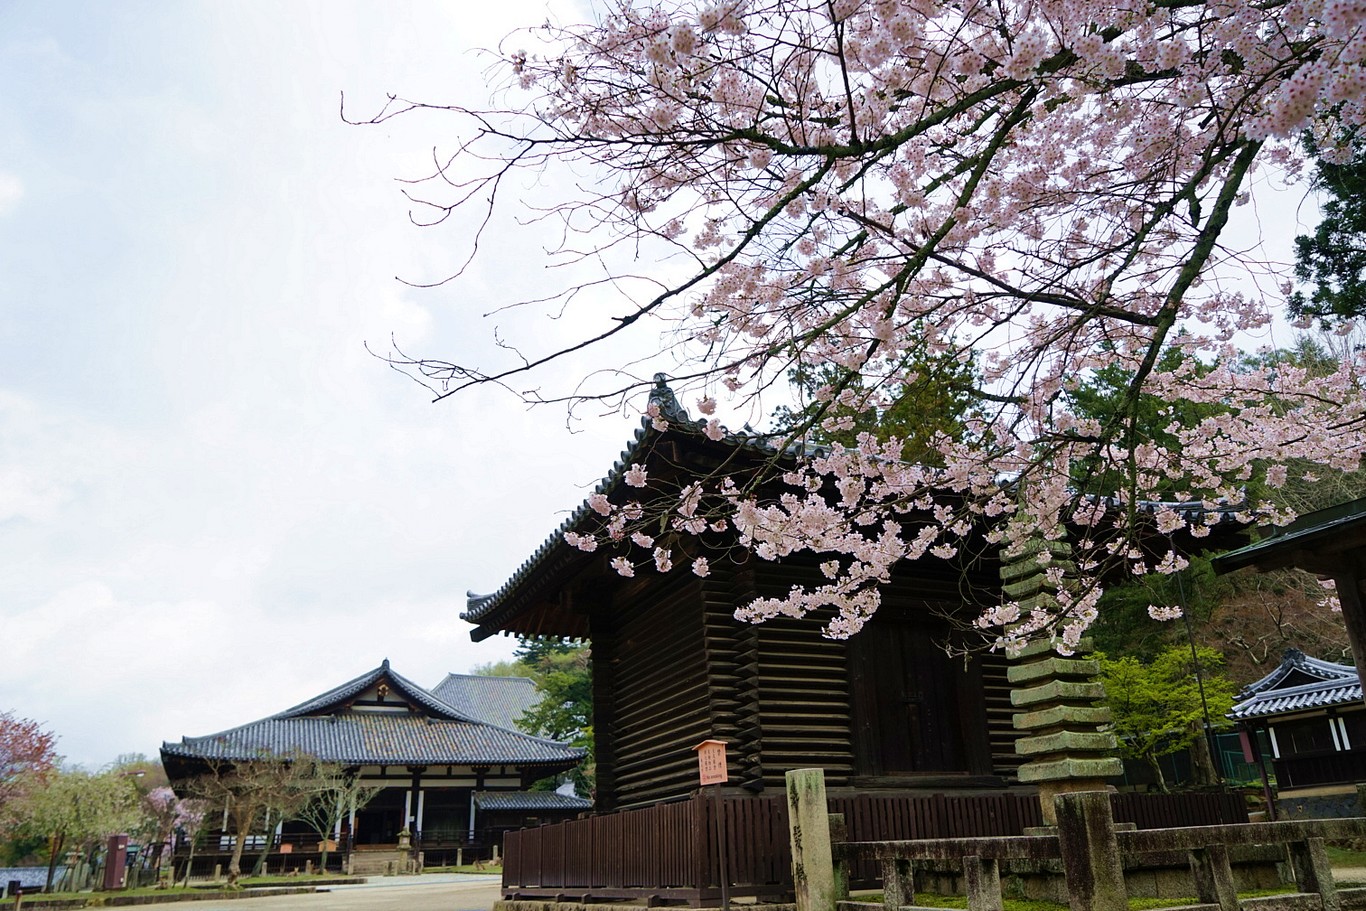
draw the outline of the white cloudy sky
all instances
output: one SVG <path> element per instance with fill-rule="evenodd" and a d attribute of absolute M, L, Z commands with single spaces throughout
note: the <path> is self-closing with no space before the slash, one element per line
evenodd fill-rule
<path fill-rule="evenodd" d="M 406 290 L 393 277 L 432 278 L 453 267 L 457 237 L 412 229 L 393 178 L 414 173 L 443 138 L 443 122 L 417 120 L 361 130 L 338 119 L 338 93 L 367 115 L 391 93 L 437 101 L 486 102 L 485 60 L 469 52 L 548 15 L 546 0 L 430 2 L 31 2 L 0 4 L 0 708 L 44 722 L 69 760 L 98 766 L 125 752 L 155 753 L 161 741 L 214 732 L 284 708 L 388 659 L 421 684 L 510 654 L 509 639 L 473 644 L 459 615 L 466 591 L 497 588 L 609 466 L 633 428 L 624 418 L 596 421 L 569 435 L 562 412 L 527 411 L 504 394 L 472 395 L 438 404 L 364 351 L 395 336 L 411 348 L 449 356 L 487 346 L 490 326 L 478 316 L 499 302 L 499 271 L 521 266 L 511 254 L 490 256 L 468 283 L 435 293 Z"/>

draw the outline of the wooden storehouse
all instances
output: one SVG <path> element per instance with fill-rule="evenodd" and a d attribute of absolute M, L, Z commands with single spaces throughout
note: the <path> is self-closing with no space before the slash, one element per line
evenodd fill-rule
<path fill-rule="evenodd" d="M 749 552 L 725 529 L 674 541 L 675 562 L 706 555 L 710 572 L 700 577 L 685 567 L 662 573 L 646 558 L 625 578 L 612 565 L 608 546 L 585 552 L 573 542 L 603 528 L 602 502 L 677 502 L 679 491 L 700 478 L 735 477 L 741 484 L 784 467 L 794 454 L 775 451 L 765 440 L 732 433 L 714 441 L 680 408 L 662 381 L 652 396 L 662 421 L 646 420 L 607 477 L 496 593 L 469 596 L 466 613 L 475 641 L 498 634 L 569 637 L 591 641 L 597 786 L 596 815 L 508 835 L 504 896 L 623 896 L 704 904 L 729 895 L 783 896 L 792 884 L 786 829 L 785 773 L 798 767 L 823 769 L 832 812 L 844 813 L 851 840 L 1017 835 L 1042 819 L 1035 789 L 1020 785 L 1006 658 L 983 649 L 970 624 L 985 607 L 1001 603 L 997 552 L 983 540 L 969 541 L 955 559 L 926 558 L 898 565 L 882 589 L 882 605 L 860 633 L 844 641 L 820 635 L 829 615 L 774 619 L 757 625 L 736 620 L 735 610 L 757 598 L 783 596 L 794 586 L 824 583 L 818 557 L 803 553 L 769 561 Z M 1216 800 L 1155 807 L 1148 795 L 1128 795 L 1115 817 L 1126 821 L 1194 825 L 1246 820 L 1242 803 Z M 728 779 L 717 794 L 700 788 L 697 745 L 706 739 L 726 742 Z M 906 516 L 907 530 L 929 517 Z"/>
<path fill-rule="evenodd" d="M 410 852 L 425 851 L 431 863 L 459 849 L 471 858 L 490 853 L 504 830 L 551 819 L 568 819 L 592 806 L 588 800 L 528 790 L 534 782 L 570 769 L 584 758 L 583 749 L 526 734 L 505 723 L 516 718 L 534 692 L 521 678 L 486 678 L 475 682 L 453 675 L 429 691 L 394 671 L 386 659 L 379 667 L 270 717 L 214 734 L 162 744 L 161 758 L 168 775 L 180 791 L 191 791 L 194 777 L 241 762 L 305 754 L 345 767 L 364 783 L 382 788 L 372 799 L 342 822 L 334 834 L 336 860 L 350 851 L 393 851 L 399 849 L 401 832 L 407 828 Z M 305 823 L 287 820 L 275 827 L 273 850 L 302 866 L 306 858 L 319 856 L 318 838 Z M 216 851 L 231 852 L 233 835 L 212 833 L 198 853 L 209 864 Z"/>
<path fill-rule="evenodd" d="M 707 738 L 728 742 L 730 792 L 755 795 L 781 793 L 786 770 L 820 766 L 833 793 L 873 790 L 946 793 L 1010 787 L 1017 764 L 1004 657 L 978 649 L 952 657 L 944 645 L 981 646 L 963 637 L 963 624 L 999 598 L 999 571 L 994 552 L 982 545 L 970 559 L 942 560 L 929 557 L 899 568 L 883 591 L 883 605 L 862 633 L 841 642 L 820 635 L 827 617 L 783 618 L 755 625 L 734 618 L 736 608 L 758 597 L 782 596 L 795 584 L 820 585 L 819 559 L 806 554 L 772 562 L 752 556 L 722 534 L 703 537 L 711 570 L 703 579 L 684 568 L 661 574 L 648 564 L 626 579 L 609 566 L 610 554 L 578 550 L 564 536 L 595 531 L 601 518 L 585 503 L 562 524 L 504 586 L 492 595 L 470 596 L 465 617 L 476 641 L 498 633 L 563 636 L 592 641 L 598 810 L 612 810 L 686 796 L 697 788 L 697 759 L 691 748 Z M 738 475 L 771 463 L 776 453 L 761 442 L 733 434 L 715 442 L 701 434 L 663 386 L 654 397 L 677 429 L 658 430 L 647 420 L 599 490 L 611 500 L 670 495 L 691 480 L 719 470 Z M 651 485 L 646 491 L 626 487 L 622 473 L 634 463 L 645 467 Z"/>

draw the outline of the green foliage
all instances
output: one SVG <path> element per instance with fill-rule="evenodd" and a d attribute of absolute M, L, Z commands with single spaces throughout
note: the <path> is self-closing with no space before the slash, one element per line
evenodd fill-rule
<path fill-rule="evenodd" d="M 866 375 L 830 364 L 816 369 L 798 368 L 789 372 L 789 379 L 802 405 L 798 408 L 779 407 L 774 414 L 775 430 L 802 434 L 820 444 L 838 443 L 847 447 L 855 447 L 859 435 L 866 432 L 882 441 L 894 437 L 902 440 L 902 457 L 911 463 L 938 464 L 938 455 L 932 444 L 938 435 L 959 439 L 964 432 L 964 417 L 970 413 L 977 373 L 972 365 L 944 355 L 932 355 L 919 348 L 914 353 L 900 369 L 915 377 L 909 382 L 891 384 L 871 382 Z M 842 429 L 831 429 L 831 423 L 842 425 Z"/>
<path fill-rule="evenodd" d="M 503 661 L 475 667 L 473 673 L 491 676 L 519 676 L 531 678 L 542 698 L 517 721 L 518 727 L 529 733 L 569 743 L 588 750 L 588 758 L 568 775 L 580 795 L 592 795 L 594 787 L 593 756 L 591 655 L 587 644 L 549 637 L 526 637 L 520 639 L 513 661 Z M 560 782 L 553 778 L 536 783 L 535 789 L 553 790 Z"/>
<path fill-rule="evenodd" d="M 469 673 L 479 676 L 506 677 L 517 677 L 528 676 L 527 667 L 515 660 L 502 660 L 474 666 Z"/>
<path fill-rule="evenodd" d="M 594 792 L 591 655 L 588 646 L 569 642 L 523 639 L 519 652 L 520 660 L 533 670 L 533 678 L 541 695 L 541 700 L 518 720 L 518 725 L 528 732 L 566 742 L 589 751 L 587 759 L 568 774 L 578 794 L 586 796 Z M 553 788 L 553 783 L 545 782 L 538 786 Z"/>
<path fill-rule="evenodd" d="M 1106 365 L 1068 391 L 1070 409 L 1080 418 L 1095 421 L 1100 427 L 1099 436 L 1116 441 L 1115 451 L 1126 452 L 1145 443 L 1154 443 L 1162 447 L 1175 447 L 1174 427 L 1191 428 L 1218 412 L 1218 406 L 1179 399 L 1170 399 L 1144 393 L 1135 398 L 1130 394 L 1135 372 L 1116 365 Z M 1105 462 L 1099 453 L 1071 467 L 1074 481 L 1081 492 L 1107 495 L 1128 489 L 1130 467 L 1118 462 Z M 1172 371 L 1184 368 L 1198 375 L 1209 373 L 1209 366 L 1200 364 L 1179 347 L 1170 347 L 1158 357 L 1157 370 Z M 1188 487 L 1180 476 L 1167 478 L 1167 489 L 1172 492 Z"/>
<path fill-rule="evenodd" d="M 587 647 L 582 644 L 569 640 L 552 637 L 521 637 L 517 648 L 514 652 L 514 657 L 521 666 L 537 669 L 541 668 L 544 661 L 552 659 L 556 656 L 586 653 Z"/>
<path fill-rule="evenodd" d="M 1312 186 L 1328 197 L 1322 206 L 1322 220 L 1312 235 L 1302 235 L 1296 238 L 1296 277 L 1299 282 L 1314 285 L 1307 295 L 1299 290 L 1290 297 L 1289 306 L 1293 314 L 1329 322 L 1354 319 L 1366 315 L 1366 145 L 1356 149 L 1352 158 L 1347 163 L 1337 164 L 1318 159 Z"/>
<path fill-rule="evenodd" d="M 38 835 L 31 835 L 17 837 L 0 842 L 0 867 L 7 866 L 15 866 L 41 859 L 45 859 L 47 855 L 48 838 Z"/>
<path fill-rule="evenodd" d="M 21 836 L 47 839 L 51 846 L 47 887 L 51 889 L 55 864 L 66 850 L 92 851 L 107 835 L 133 830 L 140 825 L 142 815 L 139 805 L 139 795 L 133 784 L 133 778 L 115 771 L 95 774 L 77 768 L 62 770 L 47 778 L 43 785 L 25 796 L 20 807 L 17 830 Z"/>
<path fill-rule="evenodd" d="M 1164 648 L 1178 641 L 1184 642 L 1184 630 L 1180 624 L 1156 624 L 1147 612 L 1150 605 L 1179 606 L 1193 621 L 1202 626 L 1237 589 L 1240 579 L 1215 574 L 1208 554 L 1194 554 L 1189 557 L 1190 566 L 1178 573 L 1169 575 L 1155 573 L 1108 588 L 1100 599 L 1098 619 L 1088 632 L 1098 652 L 1125 655 L 1149 662 Z"/>
<path fill-rule="evenodd" d="M 1107 702 L 1112 716 L 1112 729 L 1119 739 L 1121 753 L 1149 764 L 1158 777 L 1159 786 L 1164 786 L 1158 762 L 1159 758 L 1190 746 L 1201 736 L 1206 712 L 1211 721 L 1221 720 L 1232 707 L 1236 686 L 1220 672 L 1224 657 L 1213 648 L 1201 647 L 1196 650 L 1203 682 L 1203 699 L 1189 645 L 1174 645 L 1161 650 L 1149 662 L 1130 656 L 1110 658 L 1098 653 Z"/>

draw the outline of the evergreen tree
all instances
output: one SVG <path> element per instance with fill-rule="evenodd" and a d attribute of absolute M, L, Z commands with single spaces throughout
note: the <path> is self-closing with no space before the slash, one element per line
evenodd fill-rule
<path fill-rule="evenodd" d="M 1290 297 L 1290 309 L 1296 316 L 1315 318 L 1327 323 L 1366 317 L 1366 146 L 1359 147 L 1348 161 L 1337 163 L 1318 158 L 1312 186 L 1328 197 L 1322 206 L 1322 219 L 1313 234 L 1297 236 L 1295 275 L 1299 282 L 1312 285 L 1308 292 L 1297 291 Z M 1311 142 L 1310 153 L 1316 151 Z"/>

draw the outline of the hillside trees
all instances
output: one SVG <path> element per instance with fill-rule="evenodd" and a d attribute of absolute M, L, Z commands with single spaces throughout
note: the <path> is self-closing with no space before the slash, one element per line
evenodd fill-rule
<path fill-rule="evenodd" d="M 829 636 L 854 634 L 880 604 L 880 585 L 896 561 L 929 553 L 952 559 L 972 531 L 990 522 L 992 540 L 1010 549 L 1075 528 L 1073 548 L 1087 579 L 1174 571 L 1181 559 L 1135 546 L 1139 524 L 1205 535 L 1214 504 L 1239 504 L 1248 519 L 1284 522 L 1292 513 L 1273 500 L 1244 497 L 1253 473 L 1273 489 L 1286 483 L 1290 464 L 1354 470 L 1366 443 L 1361 352 L 1348 352 L 1327 374 L 1292 365 L 1241 365 L 1231 354 L 1237 336 L 1266 331 L 1283 297 L 1284 272 L 1226 242 L 1225 231 L 1257 181 L 1293 179 L 1303 164 L 1296 137 L 1311 129 L 1324 160 L 1346 161 L 1366 113 L 1366 11 L 1356 0 L 1217 0 L 1113 6 L 1060 0 L 924 3 L 913 0 L 666 0 L 612 5 L 588 26 L 547 26 L 504 45 L 508 85 L 498 110 L 442 105 L 466 133 L 426 182 L 405 184 L 417 220 L 471 227 L 472 248 L 487 253 L 502 225 L 553 227 L 559 242 L 548 253 L 565 283 L 496 302 L 499 308 L 536 299 L 557 315 L 586 307 L 582 339 L 542 348 L 498 334 L 493 360 L 392 357 L 440 397 L 486 383 L 517 390 L 528 402 L 639 402 L 653 369 L 669 364 L 677 392 L 694 397 L 704 422 L 671 429 L 720 438 L 724 410 L 762 409 L 762 396 L 791 371 L 820 380 L 814 397 L 840 407 L 818 419 L 827 434 L 853 429 L 855 412 L 887 410 L 919 376 L 914 364 L 945 359 L 975 370 L 962 432 L 932 436 L 933 459 L 904 462 L 902 441 L 865 435 L 783 472 L 786 492 L 772 497 L 769 477 L 725 475 L 603 507 L 603 534 L 576 536 L 578 546 L 612 550 L 618 571 L 708 571 L 687 542 L 705 529 L 733 528 L 761 559 L 808 551 L 825 555 L 828 581 L 741 607 L 744 620 L 822 611 Z M 1054 611 L 986 610 L 978 621 L 1002 643 L 1046 633 L 1070 648 L 1096 616 L 1096 586 L 1065 596 Z M 1069 393 L 1107 366 L 1127 372 L 1111 421 L 1095 421 L 1070 406 Z M 535 377 L 560 362 L 629 336 L 631 363 L 605 361 L 565 390 Z M 1148 396 L 1210 408 L 1161 439 L 1141 439 L 1133 432 Z M 1113 487 L 1102 500 L 1073 486 L 1074 466 L 1101 465 Z M 395 99 L 369 122 L 435 108 Z M 1147 514 L 1144 500 L 1173 503 Z"/>

